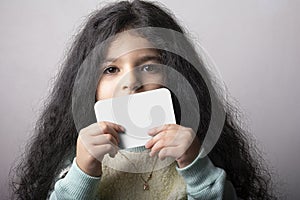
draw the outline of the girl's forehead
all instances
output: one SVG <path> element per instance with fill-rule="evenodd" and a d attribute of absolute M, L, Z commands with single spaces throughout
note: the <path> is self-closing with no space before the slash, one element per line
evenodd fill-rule
<path fill-rule="evenodd" d="M 119 57 L 135 50 L 143 49 L 147 49 L 150 51 L 155 51 L 153 48 L 155 47 L 146 39 L 136 34 L 132 34 L 127 32 L 124 32 L 116 36 L 109 46 L 108 49 L 106 56 L 107 59 L 113 58 L 117 58 Z"/>

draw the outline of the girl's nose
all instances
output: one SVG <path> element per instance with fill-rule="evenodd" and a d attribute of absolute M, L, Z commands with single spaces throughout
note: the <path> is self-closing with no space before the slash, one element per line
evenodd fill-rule
<path fill-rule="evenodd" d="M 139 70 L 131 70 L 127 72 L 126 72 L 122 78 L 121 81 L 122 81 L 121 85 L 122 85 L 121 87 L 124 93 L 129 94 L 135 93 L 142 88 L 142 84 L 139 76 L 140 76 L 137 71 Z"/>

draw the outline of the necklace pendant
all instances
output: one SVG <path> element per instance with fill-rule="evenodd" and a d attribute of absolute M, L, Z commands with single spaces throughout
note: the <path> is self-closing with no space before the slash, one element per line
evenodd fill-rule
<path fill-rule="evenodd" d="M 146 183 L 144 183 L 143 188 L 145 190 L 149 190 L 149 185 Z"/>

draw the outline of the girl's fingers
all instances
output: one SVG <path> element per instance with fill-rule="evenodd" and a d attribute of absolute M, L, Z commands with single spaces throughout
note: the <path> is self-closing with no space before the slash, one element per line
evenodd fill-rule
<path fill-rule="evenodd" d="M 148 134 L 152 136 L 155 135 L 160 132 L 164 130 L 169 130 L 175 128 L 177 124 L 166 124 L 156 127 L 153 128 L 148 131 Z"/>
<path fill-rule="evenodd" d="M 104 134 L 110 134 L 115 137 L 119 144 L 120 141 L 119 138 L 117 131 L 122 133 L 121 126 L 111 122 L 107 122 L 101 121 L 103 122 L 98 122 L 99 127 L 100 125 L 101 133 Z"/>
<path fill-rule="evenodd" d="M 92 124 L 89 126 L 85 128 L 80 131 L 79 135 L 90 136 L 97 136 L 103 134 L 110 134 L 116 138 L 117 142 L 121 142 L 119 140 L 118 134 L 115 129 L 110 126 L 112 125 L 105 123 L 107 122 L 102 122 L 100 123 L 96 123 Z"/>
<path fill-rule="evenodd" d="M 89 153 L 91 155 L 95 158 L 101 162 L 105 154 L 109 153 L 111 157 L 115 157 L 114 156 L 117 152 L 119 148 L 117 145 L 117 142 L 115 138 L 110 134 L 103 134 L 96 136 L 90 136 L 82 134 L 83 135 L 79 135 L 79 138 L 81 142 Z"/>
<path fill-rule="evenodd" d="M 111 127 L 118 132 L 125 132 L 125 128 L 122 126 L 118 124 L 112 122 L 106 121 L 102 121 L 97 123 L 101 126 L 103 124 L 105 124 Z"/>
<path fill-rule="evenodd" d="M 173 139 L 169 140 L 171 139 L 167 140 L 169 139 L 163 139 L 158 141 L 153 145 L 153 147 L 151 149 L 151 153 L 150 151 L 149 155 L 152 156 L 163 148 L 165 147 L 176 146 L 178 145 L 173 143 Z"/>
<path fill-rule="evenodd" d="M 192 140 L 193 132 L 188 128 L 180 126 L 165 125 L 156 129 L 156 133 L 152 132 L 154 136 L 154 137 L 145 144 L 145 147 L 151 149 L 151 151 L 148 155 L 152 156 L 158 152 L 161 156 L 161 158 L 164 158 L 164 156 L 170 156 L 175 158 L 179 158 L 187 149 L 191 144 L 190 140 Z"/>
<path fill-rule="evenodd" d="M 93 148 L 95 146 L 99 146 L 108 144 L 113 145 L 117 148 L 118 148 L 118 144 L 117 141 L 112 135 L 108 134 L 104 134 L 96 136 L 92 136 L 92 137 L 83 134 L 78 136 L 82 144 L 84 144 L 86 150 Z"/>
<path fill-rule="evenodd" d="M 114 146 L 115 145 L 110 144 L 106 144 L 102 145 L 94 146 L 91 148 L 90 154 L 97 159 L 102 161 L 102 160 L 104 156 L 104 155 L 108 153 L 111 157 L 113 157 L 117 154 L 118 150 L 119 149 Z"/>
<path fill-rule="evenodd" d="M 82 129 L 81 129 L 79 134 L 84 134 L 93 135 L 97 135 L 101 134 L 101 128 L 100 130 L 99 125 L 96 124 L 98 123 L 93 123 L 95 124 L 92 124 Z"/>
<path fill-rule="evenodd" d="M 115 137 L 110 134 L 103 134 L 101 135 L 93 136 L 89 138 L 91 146 L 92 145 L 99 145 L 108 144 L 112 144 L 116 146 L 118 146 L 118 142 Z"/>
<path fill-rule="evenodd" d="M 146 143 L 145 146 L 147 148 L 151 148 L 154 144 L 168 133 L 175 128 L 177 128 L 174 130 L 178 130 L 177 124 L 164 124 L 164 125 L 150 129 L 148 132 L 149 136 L 150 135 L 154 137 Z"/>
<path fill-rule="evenodd" d="M 178 139 L 178 138 L 177 134 L 176 134 L 179 129 L 171 129 L 169 130 L 164 130 L 156 134 L 153 138 L 148 141 L 145 145 L 146 148 L 152 148 L 154 144 L 163 139 L 163 140 L 167 140 L 170 141 L 175 142 L 175 139 L 179 140 Z"/>
<path fill-rule="evenodd" d="M 82 129 L 81 132 L 87 132 L 91 135 L 95 135 L 107 133 L 109 129 L 109 127 L 113 129 L 118 132 L 123 132 L 123 128 L 124 129 L 121 125 L 118 125 L 114 123 L 103 121 L 102 121 L 90 125 Z"/>
<path fill-rule="evenodd" d="M 116 130 L 109 126 L 108 125 L 107 132 L 104 132 L 105 136 L 106 135 L 110 134 L 111 135 L 116 139 L 118 143 L 120 142 L 118 132 L 117 134 Z"/>
<path fill-rule="evenodd" d="M 181 157 L 183 153 L 184 152 L 179 151 L 178 148 L 179 147 L 171 147 L 173 146 L 169 147 L 162 148 L 158 154 L 158 157 L 162 160 L 163 160 L 167 157 L 174 157 L 172 158 L 177 159 Z"/>
<path fill-rule="evenodd" d="M 145 147 L 148 148 L 152 148 L 153 145 L 159 140 L 163 137 L 163 133 L 160 133 L 156 135 L 145 144 Z"/>
<path fill-rule="evenodd" d="M 167 131 L 163 130 L 165 131 L 160 132 L 157 134 L 145 144 L 145 147 L 148 148 L 152 148 L 154 144 L 163 139 L 165 140 L 169 139 L 167 140 L 172 140 L 172 137 L 169 136 L 173 133 L 171 131 Z"/>

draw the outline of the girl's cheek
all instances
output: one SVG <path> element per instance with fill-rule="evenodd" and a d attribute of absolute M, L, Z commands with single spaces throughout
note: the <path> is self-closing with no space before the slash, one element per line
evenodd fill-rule
<path fill-rule="evenodd" d="M 163 75 L 164 74 L 152 74 L 154 75 L 143 76 L 142 78 L 143 82 L 147 83 L 148 82 L 157 84 L 161 84 L 164 85 L 165 79 Z"/>
<path fill-rule="evenodd" d="M 114 93 L 115 87 L 115 82 L 113 82 L 105 80 L 101 80 L 98 85 L 97 90 L 97 100 L 103 99 L 112 98 Z"/>

